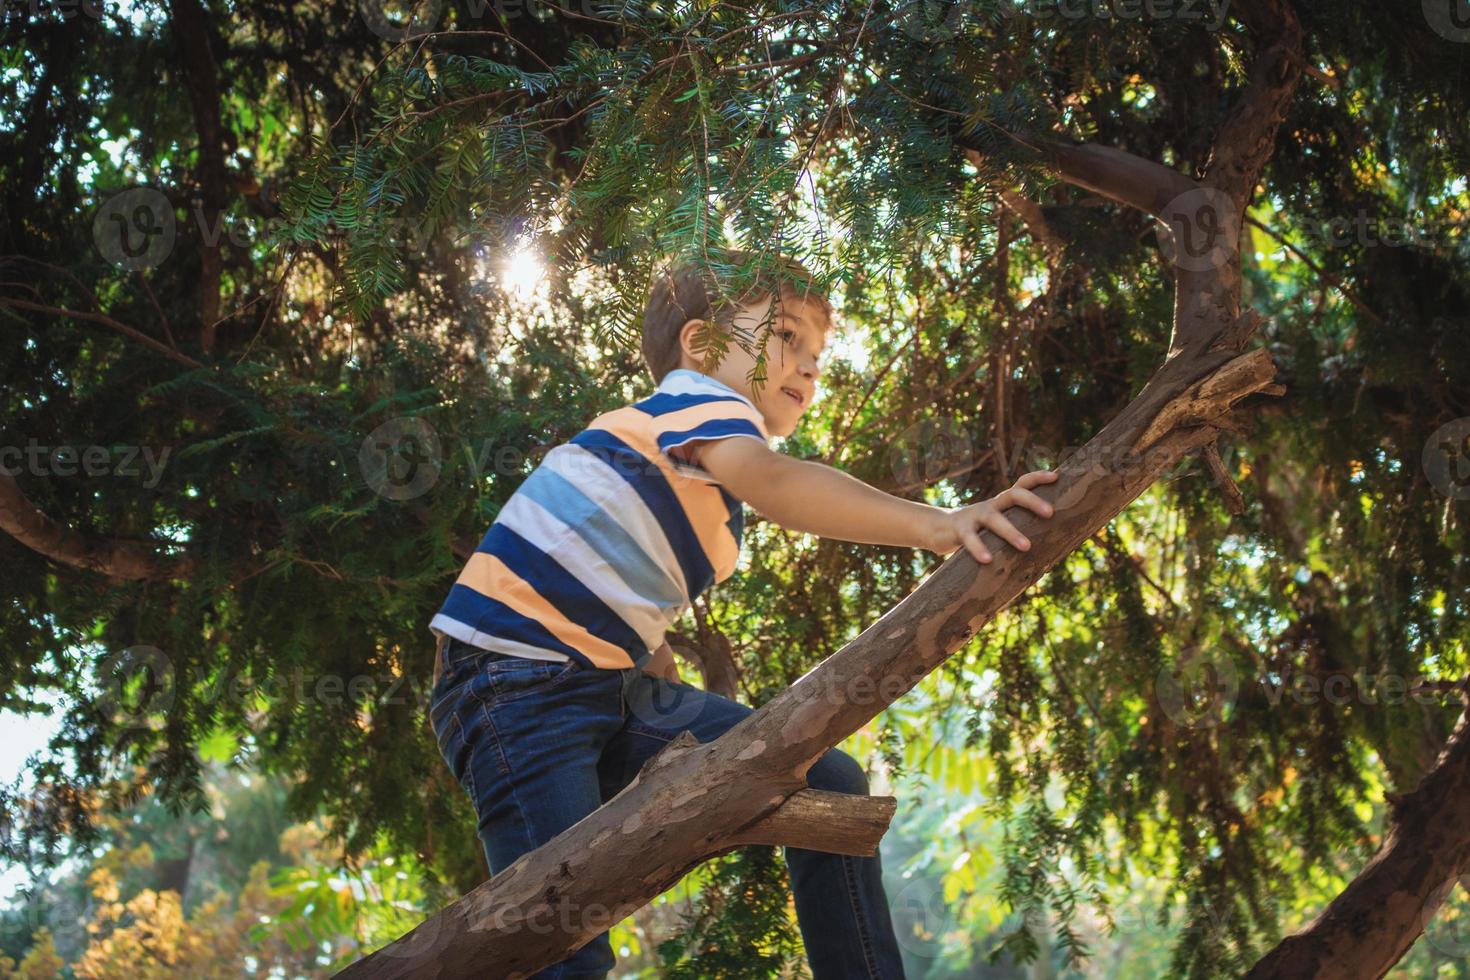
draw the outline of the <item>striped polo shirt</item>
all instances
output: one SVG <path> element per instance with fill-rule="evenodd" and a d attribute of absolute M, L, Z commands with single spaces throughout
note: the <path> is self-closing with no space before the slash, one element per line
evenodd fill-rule
<path fill-rule="evenodd" d="M 668 454 L 671 449 L 695 440 L 743 436 L 770 441 L 762 415 L 747 397 L 705 374 L 682 368 L 670 371 L 651 396 L 600 415 L 567 443 L 553 447 L 503 506 L 430 623 L 430 630 L 488 650 L 538 659 L 574 659 L 590 667 L 620 670 L 661 645 L 667 629 L 702 592 L 733 574 L 739 556 L 744 505 L 699 465 Z"/>

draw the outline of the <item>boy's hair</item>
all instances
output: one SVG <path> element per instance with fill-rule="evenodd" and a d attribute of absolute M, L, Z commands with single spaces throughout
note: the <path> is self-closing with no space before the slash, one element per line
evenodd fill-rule
<path fill-rule="evenodd" d="M 756 253 L 744 250 L 712 249 L 710 264 L 689 260 L 673 263 L 656 273 L 645 309 L 641 347 L 644 359 L 657 385 L 679 364 L 681 352 L 678 336 L 681 326 L 691 319 L 712 320 L 724 328 L 726 335 L 740 306 L 768 301 L 778 287 L 782 299 L 811 300 L 822 308 L 830 329 L 833 313 L 830 301 L 812 286 L 814 277 L 800 262 L 787 256 L 777 256 L 778 272 L 758 271 L 753 286 L 735 299 L 717 302 L 716 276 L 726 281 L 731 271 L 751 259 Z"/>

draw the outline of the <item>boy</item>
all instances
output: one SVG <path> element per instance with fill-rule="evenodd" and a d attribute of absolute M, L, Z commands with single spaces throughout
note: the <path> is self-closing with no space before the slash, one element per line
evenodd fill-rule
<path fill-rule="evenodd" d="M 825 465 L 786 457 L 767 447 L 769 437 L 790 435 L 815 396 L 821 354 L 832 325 L 830 304 L 791 281 L 763 281 L 732 305 L 712 306 L 696 267 L 683 266 L 659 279 L 645 310 L 643 353 L 658 388 L 652 396 L 600 415 L 568 443 L 553 448 L 502 509 L 429 626 L 439 639 L 430 717 L 442 754 L 477 808 L 479 832 L 492 875 L 565 830 L 628 784 L 644 764 L 685 728 L 701 743 L 716 738 L 751 712 L 749 707 L 681 684 L 664 632 L 695 598 L 735 571 L 743 524 L 742 502 L 787 528 L 856 542 L 919 547 L 945 555 L 963 543 L 981 563 L 991 561 L 975 530 L 984 524 L 1022 550 L 1030 546 L 999 511 L 1022 504 L 1047 517 L 1052 509 L 1028 488 L 1056 478 L 1049 470 L 1030 473 L 992 501 L 950 510 L 892 496 Z M 799 925 L 815 980 L 903 977 L 877 857 L 865 858 L 786 848 Z M 718 365 L 706 371 L 696 336 L 707 319 L 751 345 L 773 306 L 777 318 L 765 344 L 767 379 L 758 397 L 750 387 L 756 357 L 732 340 Z M 836 792 L 867 793 L 865 771 L 849 756 L 834 748 L 809 769 L 809 786 Z M 537 978 L 604 977 L 615 963 L 606 932 Z M 797 262 L 782 260 L 795 277 L 811 278 Z"/>

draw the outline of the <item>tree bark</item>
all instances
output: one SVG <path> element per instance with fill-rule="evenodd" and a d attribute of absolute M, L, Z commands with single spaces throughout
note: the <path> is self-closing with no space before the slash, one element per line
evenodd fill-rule
<path fill-rule="evenodd" d="M 85 535 L 53 519 L 34 505 L 11 475 L 0 472 L 0 528 L 22 544 L 56 562 L 75 568 L 96 572 L 118 581 L 163 581 L 188 578 L 197 567 L 192 555 L 165 556 L 158 552 L 158 546 L 147 542 L 117 539 L 100 539 Z"/>

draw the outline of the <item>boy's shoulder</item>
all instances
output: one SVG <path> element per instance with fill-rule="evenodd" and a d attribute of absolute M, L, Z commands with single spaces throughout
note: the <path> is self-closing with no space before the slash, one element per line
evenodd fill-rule
<path fill-rule="evenodd" d="M 654 390 L 601 413 L 589 424 L 589 428 L 618 428 L 631 422 L 650 423 L 654 434 L 659 434 L 669 427 L 678 428 L 689 423 L 699 423 L 724 417 L 748 420 L 754 424 L 762 438 L 768 438 L 763 416 L 749 397 L 714 378 L 689 369 L 680 368 L 670 371 Z"/>
<path fill-rule="evenodd" d="M 588 424 L 588 428 L 569 441 L 592 447 L 614 438 L 623 446 L 651 458 L 662 456 L 674 463 L 674 472 L 709 483 L 710 475 L 699 466 L 699 451 L 703 442 L 733 435 L 753 437 L 767 444 L 770 437 L 762 414 L 748 397 L 715 378 L 681 367 L 670 371 L 653 391 L 600 414 Z"/>

